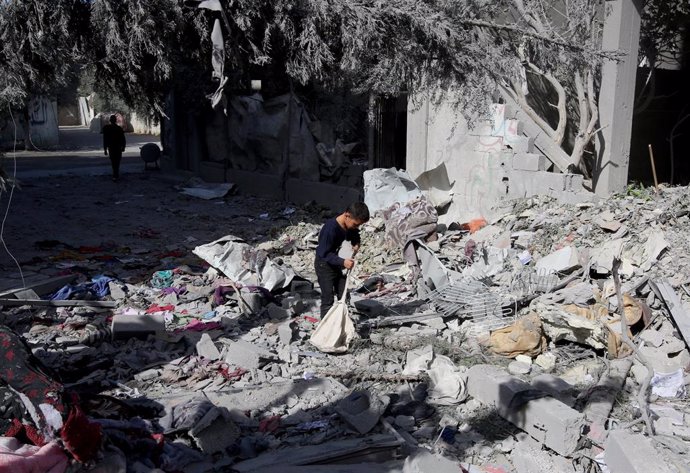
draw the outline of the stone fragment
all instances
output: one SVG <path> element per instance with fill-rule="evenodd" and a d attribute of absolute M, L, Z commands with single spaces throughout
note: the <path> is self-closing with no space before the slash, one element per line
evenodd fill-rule
<path fill-rule="evenodd" d="M 670 468 L 648 438 L 641 434 L 635 434 L 621 430 L 610 432 L 606 444 L 604 455 L 605 461 L 610 473 L 671 473 L 676 470 Z"/>
<path fill-rule="evenodd" d="M 290 317 L 289 311 L 273 303 L 266 306 L 269 317 L 273 320 L 284 320 Z"/>
<path fill-rule="evenodd" d="M 547 352 L 549 353 L 544 353 L 537 356 L 535 360 L 535 364 L 539 366 L 546 372 L 551 372 L 555 367 L 556 361 L 556 357 L 553 353 Z"/>
<path fill-rule="evenodd" d="M 202 333 L 200 341 L 196 345 L 197 354 L 202 357 L 211 360 L 217 360 L 221 358 L 220 352 L 209 335 L 206 333 Z"/>
<path fill-rule="evenodd" d="M 222 452 L 233 445 L 240 436 L 240 429 L 231 419 L 230 413 L 224 408 L 213 407 L 190 429 L 189 433 L 201 451 L 208 454 Z"/>
<path fill-rule="evenodd" d="M 515 361 L 523 363 L 530 365 L 532 364 L 532 358 L 526 355 L 518 355 L 515 357 Z"/>
<path fill-rule="evenodd" d="M 566 272 L 574 269 L 580 266 L 577 249 L 572 246 L 567 246 L 540 259 L 536 264 L 536 269 L 547 274 L 555 272 Z"/>
<path fill-rule="evenodd" d="M 517 361 L 512 361 L 508 366 L 508 370 L 511 374 L 516 375 L 523 375 L 528 374 L 531 370 L 531 365 L 523 362 Z"/>
<path fill-rule="evenodd" d="M 110 296 L 115 300 L 121 300 L 125 299 L 126 295 L 125 289 L 124 291 L 121 285 L 115 282 L 111 281 L 107 284 L 109 285 Z"/>
<path fill-rule="evenodd" d="M 242 340 L 237 340 L 239 341 L 230 342 L 226 347 L 225 361 L 229 364 L 249 370 L 250 369 L 258 369 L 261 365 L 260 361 L 262 358 L 267 359 L 273 358 L 273 354 L 268 351 L 257 346 L 249 342 Z"/>
<path fill-rule="evenodd" d="M 278 326 L 278 333 L 280 341 L 285 345 L 289 345 L 292 341 L 293 335 L 292 321 L 286 321 Z"/>

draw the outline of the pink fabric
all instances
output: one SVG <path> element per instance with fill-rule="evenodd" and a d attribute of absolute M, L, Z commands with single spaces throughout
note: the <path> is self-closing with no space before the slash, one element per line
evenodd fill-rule
<path fill-rule="evenodd" d="M 187 326 L 185 326 L 182 330 L 178 329 L 177 331 L 200 331 L 209 330 L 222 329 L 222 324 L 218 322 L 211 322 L 205 323 L 197 319 L 193 319 L 193 320 L 189 322 Z"/>
<path fill-rule="evenodd" d="M 14 438 L 0 438 L 0 472 L 23 473 L 64 473 L 68 465 L 68 457 L 57 443 L 53 442 L 47 444 L 42 447 L 22 444 Z"/>

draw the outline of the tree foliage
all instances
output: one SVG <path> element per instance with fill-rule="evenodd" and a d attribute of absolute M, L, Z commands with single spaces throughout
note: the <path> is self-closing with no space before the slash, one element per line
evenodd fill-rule
<path fill-rule="evenodd" d="M 213 91 L 210 70 L 211 44 L 209 37 L 214 19 L 222 20 L 230 88 L 261 72 L 277 83 L 320 84 L 351 87 L 354 92 L 394 95 L 404 92 L 452 100 L 470 112 L 483 107 L 497 88 L 506 91 L 532 115 L 555 142 L 571 150 L 573 160 L 578 163 L 597 126 L 596 98 L 601 60 L 607 57 L 600 50 L 604 0 L 217 0 L 224 13 L 194 7 L 200 2 L 175 0 L 0 0 L 0 104 L 22 105 L 31 94 L 49 93 L 68 81 L 76 63 L 93 71 L 96 90 L 115 94 L 141 111 L 161 111 L 165 93 L 176 83 L 188 105 L 203 103 L 203 95 Z M 687 0 L 645 0 L 643 14 L 644 50 L 654 52 L 673 42 L 690 10 Z"/>
<path fill-rule="evenodd" d="M 121 97 L 135 109 L 146 112 L 161 111 L 161 105 L 175 71 L 175 66 L 194 61 L 200 65 L 200 55 L 204 48 L 206 22 L 194 17 L 175 0 L 141 0 L 133 1 L 111 0 L 93 0 L 90 20 L 93 33 L 87 52 L 88 64 L 94 69 L 96 90 L 113 93 Z"/>
<path fill-rule="evenodd" d="M 0 105 L 4 111 L 8 106 L 23 107 L 32 95 L 51 94 L 72 79 L 75 70 L 73 65 L 82 59 L 81 53 L 86 31 L 84 20 L 88 18 L 88 4 L 83 0 L 55 0 L 53 1 L 0 1 L 0 72 Z"/>

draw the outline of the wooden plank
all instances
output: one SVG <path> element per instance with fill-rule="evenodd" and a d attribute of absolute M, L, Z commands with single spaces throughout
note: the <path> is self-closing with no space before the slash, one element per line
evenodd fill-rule
<path fill-rule="evenodd" d="M 70 275 L 66 275 L 48 279 L 25 286 L 27 287 L 22 287 L 0 292 L 0 298 L 4 299 L 14 295 L 19 292 L 30 289 L 34 291 L 39 295 L 43 295 L 54 292 L 57 290 L 70 283 L 79 276 L 75 274 Z"/>
<path fill-rule="evenodd" d="M 53 301 L 49 300 L 12 299 L 0 299 L 0 306 L 21 306 L 26 305 L 44 307 L 84 307 L 107 308 L 117 308 L 117 301 L 101 301 L 79 300 L 57 300 Z"/>
<path fill-rule="evenodd" d="M 649 281 L 652 288 L 657 296 L 664 301 L 668 310 L 687 346 L 690 348 L 690 314 L 684 309 L 679 296 L 667 280 L 661 281 Z"/>

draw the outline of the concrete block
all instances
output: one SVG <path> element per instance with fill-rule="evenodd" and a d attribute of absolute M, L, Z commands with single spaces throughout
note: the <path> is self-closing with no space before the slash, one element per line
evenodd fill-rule
<path fill-rule="evenodd" d="M 584 415 L 555 399 L 548 397 L 522 402 L 520 393 L 534 389 L 530 385 L 509 375 L 503 369 L 490 365 L 474 365 L 468 372 L 468 378 L 467 385 L 469 394 L 485 405 L 496 408 L 499 414 L 534 438 L 561 455 L 568 456 L 576 450 L 581 430 L 585 422 Z"/>
<path fill-rule="evenodd" d="M 641 434 L 635 434 L 620 430 L 610 432 L 606 444 L 604 456 L 605 461 L 610 473 L 646 473 L 650 472 L 659 473 L 672 473 L 674 470 L 669 467 L 647 437 Z"/>
<path fill-rule="evenodd" d="M 484 405 L 505 411 L 505 408 L 510 405 L 511 401 L 518 393 L 532 389 L 532 387 L 527 383 L 511 376 L 505 370 L 493 365 L 475 365 L 468 370 L 467 375 L 467 387 L 469 395 L 478 400 Z"/>
<path fill-rule="evenodd" d="M 584 415 L 550 396 L 530 401 L 520 408 L 511 410 L 505 418 L 560 455 L 569 456 L 577 450 L 581 431 L 585 423 Z"/>
<path fill-rule="evenodd" d="M 548 161 L 544 155 L 533 153 L 518 153 L 513 156 L 512 163 L 512 169 L 530 171 L 546 171 Z"/>
<path fill-rule="evenodd" d="M 341 212 L 352 203 L 363 200 L 363 190 L 358 188 L 351 188 L 327 183 L 323 182 L 309 181 L 298 179 L 287 179 L 287 200 L 299 204 L 305 204 L 309 202 L 314 201 L 329 208 L 334 211 Z"/>
<path fill-rule="evenodd" d="M 151 314 L 117 314 L 113 316 L 111 327 L 113 340 L 135 338 L 146 339 L 149 335 L 161 333 L 165 332 L 165 321 L 162 313 L 155 313 Z"/>
<path fill-rule="evenodd" d="M 220 352 L 209 335 L 206 333 L 202 333 L 200 341 L 196 345 L 197 354 L 202 357 L 211 360 L 218 360 L 221 356 Z"/>
<path fill-rule="evenodd" d="M 534 140 L 533 138 L 525 136 L 509 136 L 504 138 L 504 145 L 511 148 L 515 153 L 532 153 L 535 151 Z"/>
<path fill-rule="evenodd" d="M 513 169 L 509 171 L 508 176 L 510 180 L 510 197 L 527 197 L 535 195 L 548 195 L 558 198 L 562 193 L 567 192 L 575 193 L 583 191 L 584 177 L 580 175 L 548 172 L 544 171 L 538 171 L 538 172 Z"/>
<path fill-rule="evenodd" d="M 336 402 L 344 397 L 349 392 L 348 388 L 336 380 L 329 378 L 318 378 L 310 380 L 297 380 L 285 382 L 272 383 L 238 389 L 234 388 L 220 391 L 209 391 L 204 393 L 215 406 L 225 407 L 234 412 L 259 411 L 264 411 L 293 402 L 290 400 L 296 398 L 304 410 L 316 407 L 322 407 L 331 402 Z"/>

